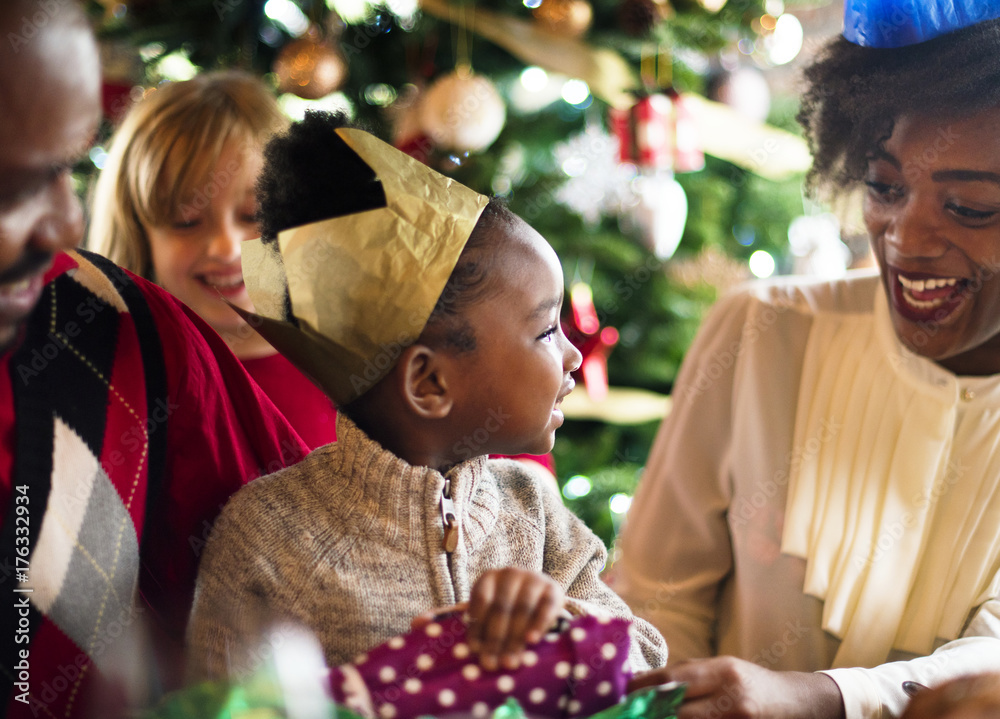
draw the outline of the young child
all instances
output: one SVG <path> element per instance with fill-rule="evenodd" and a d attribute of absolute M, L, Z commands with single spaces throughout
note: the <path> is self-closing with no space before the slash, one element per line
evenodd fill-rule
<path fill-rule="evenodd" d="M 504 207 L 442 176 L 363 131 L 345 128 L 339 116 L 314 112 L 268 145 L 258 190 L 263 236 L 244 249 L 244 271 L 265 335 L 339 404 L 338 443 L 315 451 L 297 466 L 250 483 L 231 500 L 217 523 L 203 557 L 189 635 L 189 662 L 195 679 L 245 672 L 262 627 L 274 620 L 293 620 L 315 632 L 331 665 L 338 665 L 407 630 L 417 614 L 467 601 L 470 645 L 485 669 L 516 669 L 526 643 L 538 642 L 564 608 L 632 618 L 627 606 L 598 578 L 607 556 L 603 544 L 525 464 L 486 455 L 549 452 L 563 417 L 558 405 L 574 386 L 570 375 L 582 358 L 559 328 L 564 281 L 558 256 L 539 234 Z M 633 618 L 630 660 L 636 671 L 663 664 L 667 654 L 663 640 L 647 622 Z"/>
<path fill-rule="evenodd" d="M 187 81 L 164 84 L 132 108 L 113 138 L 106 163 L 95 188 L 88 245 L 125 268 L 163 287 L 190 307 L 220 334 L 246 369 L 312 449 L 335 440 L 336 412 L 329 399 L 224 303 L 223 297 L 246 310 L 254 309 L 244 286 L 240 265 L 242 242 L 259 237 L 254 188 L 264 143 L 276 132 L 288 127 L 288 120 L 281 112 L 270 90 L 256 77 L 237 71 L 208 72 Z"/>

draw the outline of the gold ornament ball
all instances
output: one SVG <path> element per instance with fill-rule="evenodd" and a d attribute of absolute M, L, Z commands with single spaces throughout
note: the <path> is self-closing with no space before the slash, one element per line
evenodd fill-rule
<path fill-rule="evenodd" d="M 535 19 L 544 27 L 554 33 L 570 37 L 581 37 L 589 28 L 592 21 L 593 13 L 591 5 L 585 0 L 543 0 L 542 4 L 532 11 Z"/>
<path fill-rule="evenodd" d="M 463 152 L 468 151 L 477 152 L 490 146 L 500 134 L 506 120 L 506 106 L 498 91 L 486 77 L 465 71 L 455 71 L 436 80 L 425 93 L 421 101 L 418 116 L 421 129 L 440 148 Z"/>
<path fill-rule="evenodd" d="M 347 76 L 346 62 L 336 50 L 317 39 L 307 37 L 295 40 L 287 44 L 279 53 L 275 60 L 273 69 L 278 78 L 280 91 L 292 93 L 305 99 L 313 100 L 321 98 L 335 91 L 342 86 Z"/>

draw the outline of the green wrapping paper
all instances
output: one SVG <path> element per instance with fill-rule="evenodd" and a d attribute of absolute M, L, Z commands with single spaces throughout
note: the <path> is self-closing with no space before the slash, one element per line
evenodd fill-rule
<path fill-rule="evenodd" d="M 683 700 L 686 685 L 673 683 L 640 690 L 627 695 L 621 703 L 590 716 L 586 719 L 676 719 L 676 712 Z M 532 719 L 532 715 L 527 715 L 516 700 L 512 699 L 494 711 L 491 719 Z M 421 719 L 437 719 L 431 716 Z"/>
<path fill-rule="evenodd" d="M 621 703 L 593 715 L 589 719 L 675 719 L 677 710 L 682 702 L 686 688 L 686 684 L 680 684 L 676 682 L 636 691 L 627 695 Z"/>
<path fill-rule="evenodd" d="M 281 690 L 276 684 L 265 680 L 256 679 L 235 685 L 224 682 L 206 682 L 167 696 L 157 708 L 143 715 L 143 719 L 288 719 Z M 619 704 L 593 715 L 588 719 L 675 719 L 677 710 L 683 699 L 685 686 L 674 684 L 640 690 L 630 694 Z M 530 719 L 516 700 L 512 699 L 494 711 L 491 719 Z M 362 719 L 348 709 L 330 703 L 325 716 L 334 719 Z"/>

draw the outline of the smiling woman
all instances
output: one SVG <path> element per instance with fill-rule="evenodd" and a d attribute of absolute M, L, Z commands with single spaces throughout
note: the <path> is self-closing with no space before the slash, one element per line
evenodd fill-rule
<path fill-rule="evenodd" d="M 1000 222 L 1000 109 L 987 109 L 969 117 L 929 117 L 925 115 L 901 116 L 891 135 L 870 156 L 864 182 L 867 188 L 864 213 L 874 252 L 880 266 L 896 332 L 906 347 L 961 375 L 988 375 L 1000 372 L 1000 295 L 998 226 Z"/>
<path fill-rule="evenodd" d="M 623 532 L 612 584 L 637 612 L 663 631 L 674 663 L 645 679 L 650 683 L 675 680 L 689 683 L 682 717 L 898 717 L 908 699 L 903 683 L 929 686 L 1000 661 L 1000 227 L 1000 23 L 997 3 L 911 3 L 906 14 L 895 4 L 847 0 L 844 32 L 806 72 L 808 83 L 800 117 L 813 153 L 812 190 L 864 190 L 864 217 L 879 270 L 829 282 L 786 279 L 756 285 L 721 300 L 697 338 L 674 385 L 673 410 L 661 429 Z"/>
<path fill-rule="evenodd" d="M 253 77 L 237 72 L 206 73 L 193 80 L 163 85 L 132 109 L 113 138 L 106 163 L 94 191 L 93 216 L 87 244 L 127 269 L 156 282 L 190 306 L 220 333 L 241 360 L 273 353 L 273 349 L 224 303 L 222 297 L 245 309 L 253 308 L 243 286 L 240 262 L 242 241 L 258 237 L 253 190 L 264 142 L 288 124 L 268 89 Z"/>
<path fill-rule="evenodd" d="M 259 236 L 254 189 L 264 143 L 272 134 L 288 125 L 269 90 L 258 79 L 237 71 L 205 73 L 191 80 L 163 85 L 132 109 L 116 133 L 94 193 L 88 244 L 125 268 L 159 284 L 191 308 L 219 333 L 255 380 L 290 421 L 311 449 L 335 440 L 335 409 L 325 395 L 278 353 L 226 303 L 253 311 L 242 277 L 241 243 Z"/>

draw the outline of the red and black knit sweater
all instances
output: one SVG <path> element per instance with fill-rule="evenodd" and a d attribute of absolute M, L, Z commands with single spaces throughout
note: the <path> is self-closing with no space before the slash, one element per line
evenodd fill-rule
<path fill-rule="evenodd" d="M 307 453 L 303 443 L 213 331 L 175 298 L 99 257 L 83 252 L 59 255 L 17 347 L 0 358 L 0 705 L 9 717 L 80 717 L 114 709 L 113 688 L 123 665 L 152 660 L 148 655 L 130 656 L 136 627 L 147 628 L 158 641 L 182 641 L 199 554 L 213 519 L 229 496 L 247 480 L 298 461 Z M 170 687 L 171 675 L 151 666 L 146 673 Z"/>

